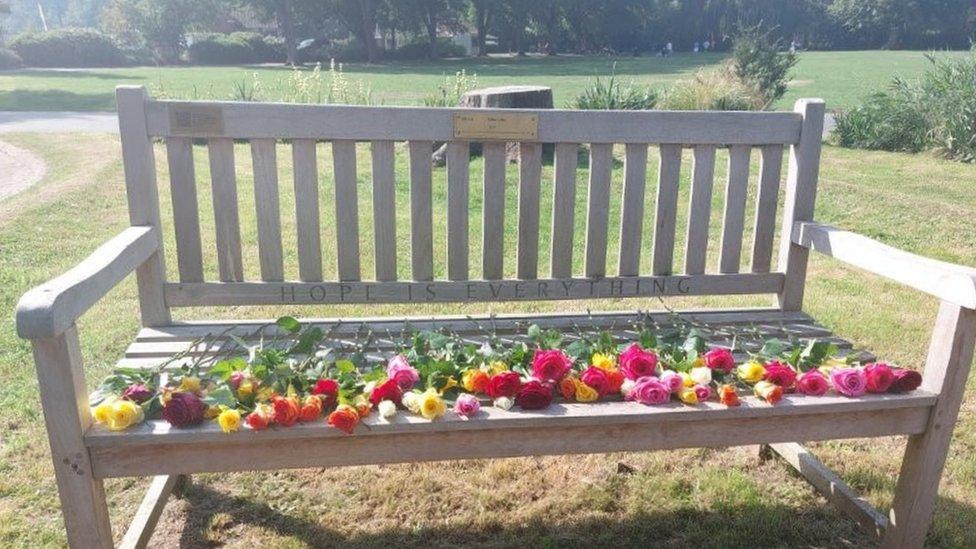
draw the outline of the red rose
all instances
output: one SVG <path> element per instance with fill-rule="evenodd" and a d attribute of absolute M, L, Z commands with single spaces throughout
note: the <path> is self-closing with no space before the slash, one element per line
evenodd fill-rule
<path fill-rule="evenodd" d="M 186 392 L 173 392 L 165 403 L 162 412 L 162 417 L 168 422 L 175 427 L 181 428 L 196 425 L 203 421 L 206 406 L 198 396 L 192 393 Z"/>
<path fill-rule="evenodd" d="M 802 374 L 797 380 L 796 385 L 799 392 L 805 395 L 816 396 L 822 396 L 828 391 L 829 387 L 827 379 L 818 369 L 812 369 Z"/>
<path fill-rule="evenodd" d="M 402 391 L 398 382 L 394 379 L 389 379 L 374 388 L 370 394 L 369 400 L 372 405 L 377 406 L 382 400 L 389 400 L 398 405 L 401 403 Z"/>
<path fill-rule="evenodd" d="M 321 379 L 316 382 L 311 394 L 323 396 L 323 408 L 327 410 L 332 408 L 337 404 L 339 388 L 338 382 L 332 379 Z"/>
<path fill-rule="evenodd" d="M 347 405 L 341 405 L 327 417 L 328 424 L 339 429 L 348 434 L 352 434 L 360 419 L 360 414 L 354 407 Z"/>
<path fill-rule="evenodd" d="M 610 393 L 619 393 L 623 384 L 625 380 L 623 373 L 618 370 L 612 370 L 607 372 L 607 376 L 610 383 Z"/>
<path fill-rule="evenodd" d="M 284 427 L 288 427 L 294 425 L 298 420 L 300 416 L 300 406 L 296 397 L 274 397 L 272 400 L 272 410 L 273 408 L 272 418 L 274 422 Z"/>
<path fill-rule="evenodd" d="M 712 348 L 705 354 L 703 358 L 706 366 L 712 369 L 721 371 L 727 374 L 731 373 L 735 366 L 735 360 L 730 350 L 723 348 Z"/>
<path fill-rule="evenodd" d="M 655 376 L 658 358 L 654 352 L 645 350 L 637 343 L 632 343 L 624 352 L 619 355 L 618 359 L 621 371 L 627 379 L 636 380 L 642 377 Z"/>
<path fill-rule="evenodd" d="M 271 419 L 264 409 L 260 408 L 246 416 L 245 421 L 248 426 L 253 430 L 258 431 L 265 429 L 270 425 Z"/>
<path fill-rule="evenodd" d="M 535 378 L 544 381 L 549 381 L 556 382 L 560 381 L 568 374 L 572 367 L 572 361 L 562 350 L 536 350 L 532 362 L 532 373 Z"/>
<path fill-rule="evenodd" d="M 896 393 L 910 392 L 918 388 L 922 382 L 922 377 L 920 373 L 914 370 L 904 369 L 899 368 L 893 370 L 894 380 L 889 388 L 889 392 Z"/>
<path fill-rule="evenodd" d="M 895 380 L 895 376 L 890 366 L 884 363 L 872 363 L 865 366 L 864 370 L 867 378 L 867 391 L 873 393 L 884 393 L 888 391 Z"/>
<path fill-rule="evenodd" d="M 515 403 L 522 408 L 528 410 L 544 409 L 550 405 L 553 399 L 552 387 L 537 380 L 532 380 L 522 385 L 515 399 Z"/>
<path fill-rule="evenodd" d="M 321 397 L 316 395 L 308 395 L 305 399 L 300 409 L 299 417 L 299 421 L 304 422 L 311 422 L 317 420 L 321 415 L 323 410 Z"/>
<path fill-rule="evenodd" d="M 582 373 L 580 378 L 582 382 L 597 391 L 598 394 L 601 398 L 612 392 L 611 381 L 605 371 L 594 366 L 590 366 Z"/>
<path fill-rule="evenodd" d="M 790 390 L 794 387 L 796 380 L 796 372 L 789 366 L 776 360 L 765 363 L 765 374 L 764 379 L 781 387 L 786 390 Z"/>
<path fill-rule="evenodd" d="M 518 373 L 510 371 L 506 371 L 492 376 L 487 387 L 487 393 L 490 398 L 495 399 L 502 397 L 514 397 L 518 393 L 521 386 L 521 379 Z"/>

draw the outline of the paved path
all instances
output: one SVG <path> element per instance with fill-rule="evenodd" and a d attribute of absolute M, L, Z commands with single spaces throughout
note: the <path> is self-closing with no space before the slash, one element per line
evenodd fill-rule
<path fill-rule="evenodd" d="M 10 111 L 0 111 L 0 133 L 30 132 L 47 133 L 74 132 L 118 133 L 118 123 L 115 113 L 106 112 Z"/>
<path fill-rule="evenodd" d="M 17 193 L 39 181 L 45 174 L 47 170 L 45 163 L 33 153 L 0 140 L 0 201 Z"/>

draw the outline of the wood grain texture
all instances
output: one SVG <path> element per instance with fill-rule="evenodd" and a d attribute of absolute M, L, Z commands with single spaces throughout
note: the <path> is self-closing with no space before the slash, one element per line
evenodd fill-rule
<path fill-rule="evenodd" d="M 677 145 L 661 145 L 659 149 L 660 163 L 657 188 L 656 211 L 653 250 L 653 265 L 652 274 L 657 275 L 669 275 L 673 273 L 674 248 L 676 232 L 676 223 L 680 170 L 682 149 Z"/>
<path fill-rule="evenodd" d="M 722 231 L 718 272 L 723 273 L 739 273 L 744 227 L 746 202 L 748 191 L 748 183 L 750 156 L 750 150 L 748 146 L 737 145 L 729 147 L 729 156 L 726 185 L 724 218 Z"/>
<path fill-rule="evenodd" d="M 431 156 L 434 145 L 429 141 L 409 141 L 409 148 L 411 189 L 411 262 L 413 280 L 424 281 L 433 279 L 433 220 Z"/>
<path fill-rule="evenodd" d="M 469 179 L 470 145 L 467 141 L 452 141 L 447 144 L 446 158 L 448 175 L 447 242 L 448 278 L 452 280 L 468 280 L 470 264 L 469 255 L 469 228 L 470 206 Z"/>
<path fill-rule="evenodd" d="M 251 143 L 251 149 L 255 189 L 255 201 L 258 236 L 259 258 L 262 281 L 284 281 L 278 180 L 275 139 L 253 139 Z"/>
<path fill-rule="evenodd" d="M 572 276 L 575 211 L 576 177 L 579 146 L 574 143 L 556 143 L 554 153 L 554 174 L 551 243 L 551 261 L 550 272 L 552 278 L 567 278 Z"/>
<path fill-rule="evenodd" d="M 487 280 L 497 280 L 503 278 L 505 185 L 505 142 L 485 142 L 483 146 L 484 169 L 483 176 L 483 200 L 482 265 L 483 278 Z"/>
<path fill-rule="evenodd" d="M 393 141 L 374 141 L 371 145 L 374 233 L 375 276 L 378 281 L 393 281 L 397 279 L 396 221 L 395 147 Z"/>
<path fill-rule="evenodd" d="M 708 243 L 714 173 L 714 167 L 716 148 L 712 146 L 694 146 L 692 185 L 689 207 L 685 260 L 685 273 L 690 275 L 705 273 Z"/>
<path fill-rule="evenodd" d="M 608 231 L 609 213 L 609 193 L 611 180 L 612 162 L 612 144 L 594 143 L 590 147 L 590 155 L 585 255 L 584 274 L 588 277 L 600 277 L 606 275 L 606 264 Z"/>
<path fill-rule="evenodd" d="M 198 203 L 193 158 L 193 146 L 191 138 L 175 137 L 166 139 L 167 158 L 170 177 L 170 185 L 176 241 L 178 270 L 181 282 L 203 282 L 202 252 Z"/>
<path fill-rule="evenodd" d="M 518 206 L 517 261 L 517 278 L 525 280 L 537 279 L 538 275 L 539 228 L 542 163 L 542 146 L 537 143 L 524 142 L 520 144 L 519 165 L 520 178 L 519 183 Z"/>
<path fill-rule="evenodd" d="M 618 276 L 635 276 L 639 274 L 642 240 L 647 161 L 647 144 L 627 144 L 625 148 L 624 177 L 624 187 L 622 201 L 622 209 L 619 238 L 620 246 L 618 269 Z"/>
<path fill-rule="evenodd" d="M 761 148 L 761 159 L 754 227 L 754 240 L 752 252 L 752 272 L 769 272 L 770 268 L 777 220 L 776 215 L 778 204 L 783 147 L 778 145 L 766 145 Z"/>
<path fill-rule="evenodd" d="M 322 280 L 322 253 L 319 196 L 319 189 L 316 141 L 308 139 L 300 139 L 292 142 L 297 241 L 300 281 L 314 282 Z"/>
<path fill-rule="evenodd" d="M 339 279 L 345 281 L 357 281 L 361 277 L 358 214 L 358 195 L 356 173 L 356 142 L 348 140 L 338 140 L 332 142 L 335 185 L 336 209 L 337 261 Z"/>
<path fill-rule="evenodd" d="M 233 141 L 225 138 L 208 139 L 208 146 L 216 236 L 216 246 L 220 281 L 228 282 L 238 282 L 243 280 L 243 263 L 242 258 L 238 200 L 235 169 Z"/>

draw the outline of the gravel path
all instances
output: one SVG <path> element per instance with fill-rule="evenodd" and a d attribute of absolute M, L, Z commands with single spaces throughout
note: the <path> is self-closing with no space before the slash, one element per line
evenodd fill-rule
<path fill-rule="evenodd" d="M 112 133 L 118 133 L 118 124 L 116 114 L 111 112 L 29 111 L 0 111 L 0 134 L 5 133 L 33 132 L 44 133 L 79 132 Z"/>
<path fill-rule="evenodd" d="M 45 163 L 40 158 L 30 151 L 17 147 L 0 140 L 0 201 L 29 187 L 40 180 L 45 174 L 47 170 Z"/>

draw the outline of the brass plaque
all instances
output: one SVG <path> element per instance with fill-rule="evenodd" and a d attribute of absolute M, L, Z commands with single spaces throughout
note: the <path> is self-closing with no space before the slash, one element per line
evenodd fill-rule
<path fill-rule="evenodd" d="M 538 116 L 534 114 L 465 113 L 467 114 L 454 114 L 454 137 L 459 139 L 498 140 L 533 140 L 538 139 Z"/>
<path fill-rule="evenodd" d="M 224 131 L 223 119 L 221 106 L 214 105 L 171 104 L 169 108 L 170 131 L 172 135 L 222 135 Z"/>

